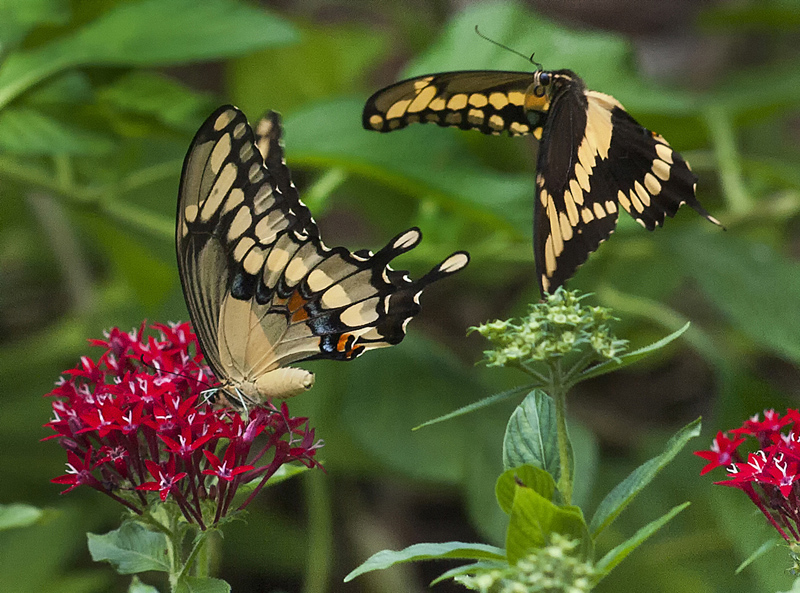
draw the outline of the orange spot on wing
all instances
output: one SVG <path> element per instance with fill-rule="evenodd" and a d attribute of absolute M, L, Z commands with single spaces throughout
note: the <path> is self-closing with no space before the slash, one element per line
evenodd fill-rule
<path fill-rule="evenodd" d="M 341 335 L 338 341 L 337 346 L 337 350 L 340 352 L 345 352 L 348 348 L 348 344 L 352 336 L 346 333 Z"/>
<path fill-rule="evenodd" d="M 308 301 L 301 296 L 297 290 L 291 294 L 287 304 L 287 308 L 291 311 L 295 311 L 302 308 Z"/>
<path fill-rule="evenodd" d="M 293 322 L 298 322 L 308 320 L 309 316 L 305 308 L 300 308 L 292 315 L 291 320 Z"/>

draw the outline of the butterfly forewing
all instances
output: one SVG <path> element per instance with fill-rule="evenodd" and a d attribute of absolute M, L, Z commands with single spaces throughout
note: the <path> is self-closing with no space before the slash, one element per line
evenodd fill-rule
<path fill-rule="evenodd" d="M 476 129 L 487 134 L 498 134 L 505 131 L 512 135 L 533 134 L 541 136 L 541 123 L 538 110 L 547 110 L 547 99 L 534 96 L 527 92 L 535 80 L 532 73 L 493 71 L 464 71 L 428 75 L 405 80 L 380 90 L 367 100 L 362 117 L 363 126 L 368 129 L 386 132 L 405 127 L 411 123 L 435 123 L 441 126 L 454 126 L 463 129 Z"/>
<path fill-rule="evenodd" d="M 176 239 L 180 274 L 187 305 L 205 357 L 225 389 L 224 403 L 256 404 L 269 397 L 287 397 L 310 387 L 312 374 L 285 366 L 291 363 L 316 358 L 351 360 L 367 349 L 390 345 L 402 340 L 406 323 L 419 311 L 418 295 L 428 283 L 458 271 L 468 263 L 468 255 L 459 251 L 416 282 L 387 266 L 392 258 L 415 247 L 422 236 L 417 228 L 402 233 L 375 255 L 356 255 L 342 247 L 328 248 L 322 242 L 310 212 L 300 200 L 284 159 L 279 116 L 271 112 L 262 121 L 256 136 L 243 114 L 234 107 L 224 106 L 211 115 L 196 134 L 185 160 L 179 195 Z"/>

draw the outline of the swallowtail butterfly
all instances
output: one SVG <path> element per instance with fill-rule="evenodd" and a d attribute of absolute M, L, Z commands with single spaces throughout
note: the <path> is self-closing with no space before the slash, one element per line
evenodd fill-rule
<path fill-rule="evenodd" d="M 532 73 L 503 71 L 459 71 L 425 75 L 398 82 L 374 93 L 365 104 L 362 121 L 364 128 L 386 133 L 416 122 L 478 130 L 486 134 L 532 135 L 539 140 L 534 213 L 534 250 L 537 279 L 542 292 L 552 292 L 567 281 L 595 249 L 615 230 L 620 205 L 645 228 L 652 230 L 685 203 L 716 225 L 722 225 L 699 204 L 695 196 L 696 178 L 685 161 L 663 137 L 639 125 L 612 96 L 586 89 L 584 82 L 571 70 L 548 71 L 540 69 Z"/>
<path fill-rule="evenodd" d="M 178 265 L 185 299 L 205 359 L 222 385 L 216 401 L 240 409 L 273 398 L 287 398 L 311 388 L 314 374 L 288 364 L 313 359 L 351 360 L 368 350 L 400 343 L 409 320 L 420 311 L 419 295 L 427 285 L 465 268 L 470 256 L 457 251 L 418 280 L 411 280 L 405 271 L 395 271 L 388 265 L 393 258 L 414 248 L 421 240 L 421 231 L 414 227 L 396 236 L 376 253 L 325 246 L 308 208 L 300 200 L 283 157 L 282 129 L 278 113 L 271 112 L 258 124 L 255 134 L 241 110 L 225 105 L 210 115 L 194 137 L 184 162 L 177 209 L 176 240 Z"/>

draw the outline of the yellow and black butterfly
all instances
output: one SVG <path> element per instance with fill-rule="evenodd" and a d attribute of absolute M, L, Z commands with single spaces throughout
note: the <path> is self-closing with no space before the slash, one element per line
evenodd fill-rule
<path fill-rule="evenodd" d="M 468 253 L 456 252 L 415 282 L 388 265 L 393 258 L 412 249 L 422 240 L 420 230 L 414 227 L 398 235 L 376 253 L 325 247 L 309 210 L 300 200 L 283 157 L 279 114 L 271 112 L 258 124 L 255 134 L 241 111 L 231 106 L 222 106 L 203 123 L 192 142 L 184 162 L 178 198 L 176 234 L 178 265 L 186 303 L 205 359 L 222 385 L 216 401 L 240 409 L 274 398 L 286 398 L 305 391 L 313 385 L 313 374 L 303 369 L 286 366 L 299 361 L 317 359 L 351 360 L 367 350 L 400 343 L 409 320 L 420 311 L 419 294 L 429 284 L 463 269 L 469 261 Z"/>
<path fill-rule="evenodd" d="M 664 222 L 665 215 L 673 216 L 684 202 L 712 222 L 721 226 L 700 204 L 695 196 L 696 178 L 685 161 L 664 138 L 638 124 L 612 96 L 586 89 L 584 82 L 571 70 L 546 71 L 540 68 L 532 73 L 504 71 L 459 71 L 425 75 L 398 82 L 374 93 L 365 104 L 362 121 L 364 128 L 386 133 L 416 122 L 478 130 L 486 134 L 532 135 L 539 140 L 534 215 L 534 250 L 537 279 L 542 292 L 551 292 L 566 282 L 583 262 L 615 229 L 620 205 L 638 222 L 650 231 Z"/>

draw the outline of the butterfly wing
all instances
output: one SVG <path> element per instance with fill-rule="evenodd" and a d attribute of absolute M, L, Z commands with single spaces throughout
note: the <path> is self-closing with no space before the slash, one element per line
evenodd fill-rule
<path fill-rule="evenodd" d="M 457 71 L 421 76 L 401 81 L 378 91 L 367 100 L 362 115 L 362 124 L 365 129 L 386 132 L 402 128 L 412 123 L 435 123 L 441 126 L 454 126 L 463 129 L 476 129 L 487 134 L 498 134 L 506 130 L 510 135 L 533 134 L 539 137 L 543 120 L 542 110 L 546 109 L 547 97 L 539 97 L 528 91 L 534 81 L 534 74 L 523 72 L 493 71 Z"/>
<path fill-rule="evenodd" d="M 427 284 L 461 270 L 468 263 L 468 254 L 456 252 L 416 282 L 389 267 L 390 260 L 416 246 L 422 237 L 417 228 L 400 234 L 376 254 L 356 255 L 342 247 L 328 248 L 322 242 L 310 213 L 298 197 L 283 158 L 280 122 L 276 113 L 266 116 L 273 126 L 259 137 L 263 154 L 243 113 L 230 105 L 216 110 L 197 132 L 185 160 L 179 194 L 176 239 L 179 269 L 187 305 L 203 352 L 214 373 L 226 385 L 233 385 L 245 398 L 257 403 L 267 397 L 286 397 L 297 392 L 269 383 L 272 372 L 296 361 L 320 358 L 351 360 L 366 350 L 398 343 L 404 337 L 406 324 L 419 310 L 419 294 Z"/>
<path fill-rule="evenodd" d="M 638 124 L 612 96 L 583 89 L 579 79 L 570 73 L 562 72 L 564 89 L 553 99 L 541 142 L 537 166 L 537 200 L 534 225 L 537 276 L 542 292 L 551 292 L 568 280 L 593 251 L 615 230 L 620 205 L 648 231 L 662 224 L 666 216 L 674 216 L 681 204 L 686 203 L 713 223 L 721 224 L 700 205 L 695 196 L 696 178 L 685 161 L 663 138 Z"/>

